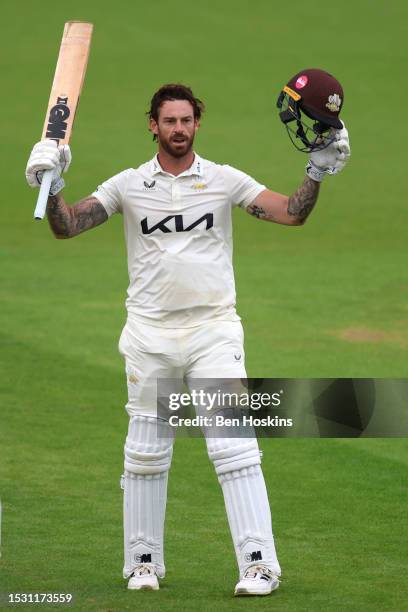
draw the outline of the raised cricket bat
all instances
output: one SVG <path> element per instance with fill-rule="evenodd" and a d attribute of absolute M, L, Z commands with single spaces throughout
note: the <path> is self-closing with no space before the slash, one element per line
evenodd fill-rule
<path fill-rule="evenodd" d="M 70 21 L 65 24 L 57 63 L 41 139 L 51 139 L 56 141 L 58 145 L 69 143 L 76 111 L 86 71 L 93 28 L 93 24 L 79 21 Z M 44 219 L 53 171 L 48 169 L 44 174 L 33 218 L 40 220 Z"/>

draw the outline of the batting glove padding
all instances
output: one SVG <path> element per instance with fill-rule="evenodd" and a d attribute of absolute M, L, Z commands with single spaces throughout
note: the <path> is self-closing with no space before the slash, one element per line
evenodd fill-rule
<path fill-rule="evenodd" d="M 54 170 L 50 191 L 50 195 L 54 195 L 63 189 L 65 182 L 61 175 L 68 170 L 72 157 L 69 145 L 65 144 L 60 146 L 53 140 L 44 140 L 39 142 L 34 146 L 27 164 L 25 173 L 27 181 L 30 187 L 36 188 L 41 185 L 43 174 L 45 170 Z"/>
<path fill-rule="evenodd" d="M 343 128 L 340 130 L 331 129 L 331 135 L 335 135 L 335 140 L 327 147 L 323 150 L 312 152 L 306 168 L 306 174 L 312 179 L 316 181 L 321 182 L 326 174 L 333 175 L 339 173 L 344 167 L 350 156 L 350 148 L 348 132 L 343 122 Z"/>

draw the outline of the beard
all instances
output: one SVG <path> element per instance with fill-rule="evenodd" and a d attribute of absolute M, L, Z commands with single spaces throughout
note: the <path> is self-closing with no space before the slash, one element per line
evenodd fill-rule
<path fill-rule="evenodd" d="M 173 157 L 178 158 L 183 157 L 191 152 L 193 147 L 194 139 L 194 135 L 190 137 L 188 136 L 183 136 L 181 142 L 176 142 L 177 136 L 172 138 L 168 139 L 162 137 L 159 131 L 158 137 L 158 141 L 161 146 L 167 153 Z"/>

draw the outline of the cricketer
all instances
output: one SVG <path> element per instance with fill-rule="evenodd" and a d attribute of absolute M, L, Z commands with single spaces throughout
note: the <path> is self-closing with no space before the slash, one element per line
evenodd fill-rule
<path fill-rule="evenodd" d="M 69 207 L 61 194 L 65 183 L 62 175 L 72 162 L 69 145 L 58 146 L 54 140 L 43 140 L 34 146 L 26 168 L 26 178 L 30 186 L 39 188 L 44 171 L 53 170 L 53 176 L 47 206 L 47 217 L 54 236 L 59 239 L 71 238 L 105 222 L 114 214 L 122 214 L 127 247 L 129 282 L 126 304 L 128 317 L 120 338 L 119 349 L 124 358 L 127 376 L 129 425 L 124 450 L 124 576 L 130 589 L 157 590 L 165 572 L 163 541 L 168 479 L 174 440 L 168 420 L 158 418 L 156 382 L 159 378 L 183 379 L 191 389 L 195 379 L 246 378 L 242 325 L 235 308 L 235 289 L 232 262 L 232 208 L 237 206 L 258 219 L 291 226 L 303 225 L 315 206 L 322 180 L 341 171 L 350 155 L 348 132 L 339 117 L 344 97 L 341 85 L 333 76 L 319 69 L 306 69 L 294 76 L 282 90 L 278 100 L 279 114 L 297 148 L 309 153 L 304 180 L 291 196 L 272 191 L 240 170 L 204 159 L 192 148 L 205 105 L 183 84 L 165 84 L 153 96 L 148 114 L 149 128 L 157 145 L 157 155 L 137 168 L 129 168 L 102 183 L 91 195 Z M 274 543 L 271 515 L 256 434 L 251 437 L 206 437 L 206 446 L 221 486 L 239 571 L 235 595 L 267 595 L 278 588 L 281 571 Z"/>

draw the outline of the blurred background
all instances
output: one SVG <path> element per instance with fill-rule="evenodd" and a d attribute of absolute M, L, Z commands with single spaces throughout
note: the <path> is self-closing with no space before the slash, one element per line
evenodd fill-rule
<path fill-rule="evenodd" d="M 302 68 L 318 67 L 333 73 L 344 86 L 345 99 L 342 117 L 349 129 L 352 157 L 343 174 L 325 179 L 316 208 L 305 227 L 293 228 L 263 223 L 238 210 L 234 211 L 234 255 L 238 303 L 245 330 L 248 374 L 253 377 L 357 377 L 402 378 L 407 376 L 408 321 L 404 119 L 407 7 L 401 0 L 387 3 L 356 0 L 352 3 L 244 1 L 170 2 L 72 0 L 68 3 L 15 1 L 2 6 L 3 27 L 0 60 L 2 68 L 2 210 L 0 254 L 1 330 L 0 492 L 3 503 L 3 555 L 0 565 L 1 590 L 76 590 L 77 605 L 85 609 L 124 609 L 135 604 L 121 582 L 121 496 L 118 488 L 126 423 L 126 387 L 117 344 L 125 319 L 127 270 L 121 217 L 72 240 L 56 241 L 45 222 L 33 222 L 36 193 L 25 184 L 24 169 L 33 145 L 40 137 L 65 20 L 88 20 L 95 24 L 90 60 L 71 142 L 73 161 L 66 179 L 65 197 L 70 204 L 93 192 L 99 183 L 123 169 L 140 165 L 156 153 L 145 116 L 153 92 L 165 82 L 184 82 L 207 104 L 195 149 L 202 157 L 236 166 L 277 192 L 291 194 L 302 181 L 307 157 L 294 149 L 277 115 L 276 100 L 282 86 Z M 405 440 L 263 440 L 264 466 L 276 515 L 276 533 L 289 586 L 274 596 L 277 609 L 400 609 L 403 595 L 400 586 L 403 478 L 408 460 Z M 213 605 L 229 610 L 236 571 L 220 493 L 201 440 L 179 440 L 170 487 L 168 543 L 171 585 L 159 592 L 160 609 L 204 609 Z M 250 601 L 255 610 L 268 604 Z"/>

